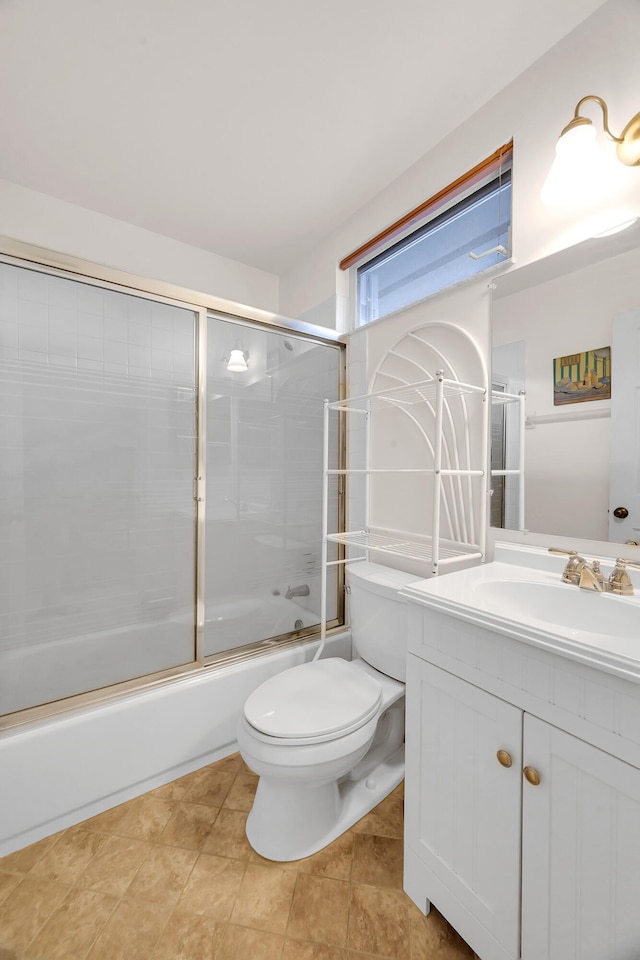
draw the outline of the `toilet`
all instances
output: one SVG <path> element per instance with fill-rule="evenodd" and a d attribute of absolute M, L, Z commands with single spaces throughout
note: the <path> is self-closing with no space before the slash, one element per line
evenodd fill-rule
<path fill-rule="evenodd" d="M 362 561 L 347 567 L 351 628 L 354 658 L 351 662 L 337 658 L 318 659 L 286 670 L 262 683 L 248 698 L 238 725 L 239 750 L 246 764 L 260 777 L 245 831 L 252 848 L 266 860 L 289 861 L 307 857 L 329 844 L 388 795 L 404 778 L 404 698 L 407 642 L 406 605 L 398 591 L 418 578 L 378 564 Z"/>

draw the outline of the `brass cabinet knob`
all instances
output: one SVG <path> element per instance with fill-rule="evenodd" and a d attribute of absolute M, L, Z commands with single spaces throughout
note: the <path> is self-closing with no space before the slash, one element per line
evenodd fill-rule
<path fill-rule="evenodd" d="M 525 766 L 523 770 L 524 777 L 531 785 L 536 786 L 540 784 L 541 780 L 540 775 L 536 769 L 530 766 Z"/>
<path fill-rule="evenodd" d="M 496 755 L 499 763 L 505 768 L 511 767 L 512 763 L 512 756 L 505 750 L 502 749 L 498 750 Z"/>

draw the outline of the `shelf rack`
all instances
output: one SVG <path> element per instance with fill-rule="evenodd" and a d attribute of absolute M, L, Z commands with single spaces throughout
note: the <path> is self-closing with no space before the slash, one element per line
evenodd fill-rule
<path fill-rule="evenodd" d="M 524 481 L 525 433 L 525 428 L 528 424 L 525 406 L 526 396 L 523 391 L 517 394 L 494 390 L 492 390 L 492 405 L 496 406 L 513 404 L 517 403 L 519 424 L 518 431 L 518 442 L 517 467 L 513 469 L 496 470 L 491 468 L 490 477 L 518 477 L 518 529 L 525 530 L 524 517 L 524 498 L 525 494 Z"/>
<path fill-rule="evenodd" d="M 320 656 L 326 635 L 327 575 L 329 567 L 366 560 L 373 551 L 376 555 L 400 557 L 429 564 L 431 575 L 438 575 L 442 567 L 462 561 L 482 559 L 485 553 L 487 501 L 486 494 L 479 497 L 479 543 L 464 542 L 464 538 L 453 540 L 441 537 L 441 514 L 443 506 L 443 479 L 449 477 L 467 478 L 486 477 L 488 442 L 488 417 L 485 412 L 481 419 L 481 459 L 477 469 L 449 464 L 450 455 L 443 458 L 443 422 L 451 416 L 447 405 L 449 398 L 474 395 L 486 402 L 487 392 L 485 387 L 446 378 L 441 370 L 434 376 L 417 382 L 407 383 L 364 395 L 324 403 L 323 488 L 321 586 L 321 642 L 316 657 Z M 432 532 L 429 537 L 406 531 L 391 530 L 367 525 L 366 529 L 328 533 L 329 480 L 333 476 L 364 475 L 366 482 L 366 517 L 369 518 L 369 478 L 381 474 L 420 474 L 433 476 L 433 491 L 431 508 Z M 411 418 L 432 454 L 433 466 L 422 468 L 396 468 L 330 469 L 329 464 L 329 417 L 331 412 L 369 416 L 394 406 Z M 466 531 L 474 529 L 473 498 L 470 492 L 466 499 L 466 510 L 472 515 L 469 524 L 459 516 L 458 506 L 448 509 L 447 520 Z M 335 543 L 362 551 L 362 555 L 328 560 L 328 543 Z M 470 428 L 465 407 L 462 418 L 467 448 Z"/>

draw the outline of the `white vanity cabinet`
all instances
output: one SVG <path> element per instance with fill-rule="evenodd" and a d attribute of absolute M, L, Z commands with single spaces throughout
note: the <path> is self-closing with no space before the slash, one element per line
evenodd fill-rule
<path fill-rule="evenodd" d="M 481 950 L 452 910 L 459 903 L 468 921 L 490 931 L 502 950 L 495 957 L 518 957 L 519 943 L 520 822 L 521 788 L 520 764 L 522 713 L 517 708 L 417 657 L 409 655 L 406 696 L 406 754 L 405 791 L 406 891 L 422 910 L 430 899 L 477 951 Z M 498 749 L 507 750 L 514 762 L 510 769 L 501 766 L 495 758 Z"/>
<path fill-rule="evenodd" d="M 431 900 L 483 960 L 637 960 L 640 956 L 640 687 L 637 682 L 595 668 L 422 605 L 409 602 L 410 635 L 407 692 L 405 848 L 405 890 L 423 911 Z"/>
<path fill-rule="evenodd" d="M 640 770 L 535 717 L 524 714 L 524 760 L 531 759 L 544 777 L 538 788 L 523 784 L 522 842 L 522 957 L 531 960 L 545 957 L 618 960 L 640 957 Z"/>

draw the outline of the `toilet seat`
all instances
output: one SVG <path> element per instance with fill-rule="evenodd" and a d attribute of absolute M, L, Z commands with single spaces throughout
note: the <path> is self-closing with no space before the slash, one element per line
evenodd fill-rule
<path fill-rule="evenodd" d="M 354 667 L 351 663 L 338 658 L 331 658 L 307 663 L 289 669 L 265 681 L 247 699 L 244 710 L 245 719 L 260 739 L 267 738 L 299 745 L 317 743 L 344 736 L 362 727 L 379 712 L 382 701 L 382 686 L 373 676 Z"/>

